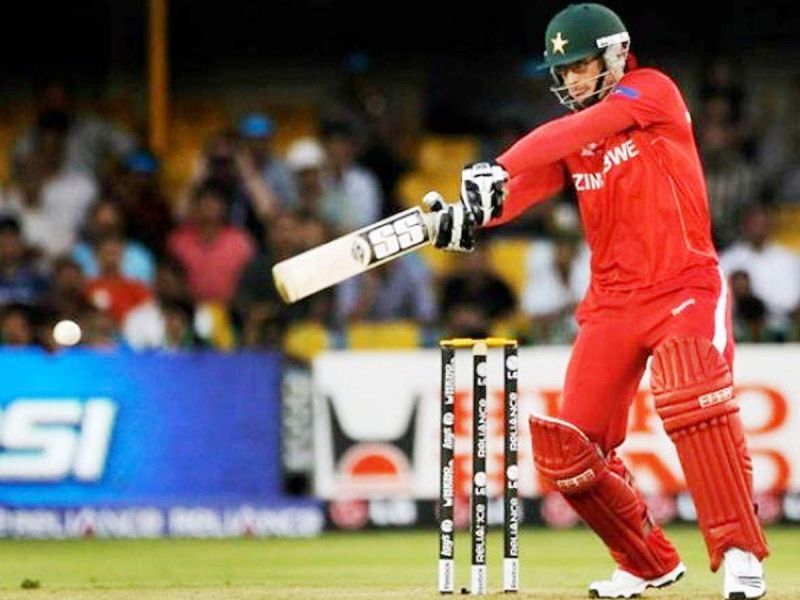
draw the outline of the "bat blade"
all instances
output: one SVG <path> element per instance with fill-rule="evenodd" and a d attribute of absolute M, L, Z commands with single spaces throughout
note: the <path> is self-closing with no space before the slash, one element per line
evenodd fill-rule
<path fill-rule="evenodd" d="M 379 266 L 433 242 L 433 215 L 415 207 L 311 249 L 274 265 L 272 271 L 276 287 L 284 302 L 293 303 L 354 276 Z"/>

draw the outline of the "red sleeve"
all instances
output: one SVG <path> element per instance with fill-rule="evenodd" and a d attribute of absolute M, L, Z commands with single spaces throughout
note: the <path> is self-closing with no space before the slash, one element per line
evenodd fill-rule
<path fill-rule="evenodd" d="M 563 189 L 565 181 L 565 171 L 561 162 L 557 162 L 534 169 L 530 169 L 511 178 L 507 185 L 508 194 L 504 202 L 502 215 L 486 225 L 490 227 L 505 223 L 517 217 L 534 204 L 548 199 Z"/>
<path fill-rule="evenodd" d="M 533 130 L 496 159 L 510 173 L 509 194 L 502 216 L 489 224 L 496 225 L 515 218 L 530 206 L 557 193 L 564 186 L 564 168 L 561 161 L 590 143 L 634 127 L 643 128 L 685 117 L 685 109 L 677 88 L 670 78 L 655 69 L 634 69 L 624 76 L 607 98 L 588 108 L 551 121 Z"/>
<path fill-rule="evenodd" d="M 565 185 L 565 167 L 562 162 L 566 157 L 578 151 L 587 144 L 636 125 L 634 118 L 625 110 L 614 104 L 602 102 L 587 109 L 551 121 L 537 128 L 518 141 L 496 160 L 509 172 L 508 196 L 505 202 L 502 216 L 490 222 L 489 226 L 499 225 L 515 218 L 535 203 L 548 199 L 560 191 Z"/>
<path fill-rule="evenodd" d="M 517 142 L 496 160 L 505 167 L 512 178 L 526 171 L 555 163 L 578 151 L 589 143 L 635 126 L 636 122 L 630 114 L 615 103 L 601 102 L 586 109 L 551 121 L 535 129 Z"/>
<path fill-rule="evenodd" d="M 617 106 L 631 116 L 640 128 L 644 128 L 677 120 L 686 119 L 686 110 L 679 91 L 673 81 L 667 75 L 657 70 L 649 68 L 634 70 L 624 76 L 604 103 Z"/>

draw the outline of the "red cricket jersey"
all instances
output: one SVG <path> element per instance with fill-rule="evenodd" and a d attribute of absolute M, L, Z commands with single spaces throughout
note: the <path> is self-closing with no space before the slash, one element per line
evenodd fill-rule
<path fill-rule="evenodd" d="M 514 218 L 533 204 L 549 198 L 570 181 L 577 193 L 584 232 L 591 250 L 592 291 L 596 293 L 640 289 L 677 279 L 699 267 L 715 267 L 718 261 L 712 240 L 705 182 L 686 105 L 678 88 L 668 76 L 656 69 L 642 68 L 627 72 L 609 95 L 592 107 L 549 122 L 526 135 L 496 160 L 510 172 L 509 191 L 503 215 L 490 225 L 496 225 Z"/>

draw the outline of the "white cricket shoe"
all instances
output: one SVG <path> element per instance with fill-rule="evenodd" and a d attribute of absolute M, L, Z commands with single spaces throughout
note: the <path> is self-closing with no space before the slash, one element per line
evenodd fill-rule
<path fill-rule="evenodd" d="M 730 548 L 724 554 L 724 561 L 725 571 L 723 596 L 727 600 L 746 600 L 760 598 L 766 594 L 766 584 L 764 578 L 762 565 L 754 554 L 735 548 Z"/>
<path fill-rule="evenodd" d="M 632 598 L 640 596 L 646 589 L 651 587 L 660 588 L 665 587 L 679 580 L 686 573 L 686 566 L 680 562 L 674 569 L 662 576 L 652 579 L 644 579 L 620 569 L 616 569 L 609 580 L 596 581 L 591 583 L 589 587 L 589 598 Z"/>

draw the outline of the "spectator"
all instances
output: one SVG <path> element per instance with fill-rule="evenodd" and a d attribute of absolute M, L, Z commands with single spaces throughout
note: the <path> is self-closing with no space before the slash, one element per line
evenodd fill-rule
<path fill-rule="evenodd" d="M 234 132 L 224 132 L 214 137 L 201 160 L 200 164 L 184 193 L 178 201 L 178 215 L 183 218 L 190 212 L 194 190 L 207 184 L 215 187 L 224 201 L 226 217 L 231 225 L 247 230 L 257 240 L 263 227 L 271 221 L 280 210 L 280 201 L 260 173 L 254 157 Z"/>
<path fill-rule="evenodd" d="M 114 318 L 111 313 L 105 310 L 91 308 L 81 315 L 79 322 L 82 330 L 81 345 L 93 348 L 107 350 L 113 350 L 122 346 L 118 322 Z"/>
<path fill-rule="evenodd" d="M 174 260 L 170 259 L 165 259 L 158 264 L 155 283 L 155 289 L 158 299 L 166 302 L 185 303 L 191 303 L 191 296 L 187 287 L 186 274 L 181 264 Z"/>
<path fill-rule="evenodd" d="M 767 311 L 766 306 L 762 300 L 753 294 L 749 276 L 746 271 L 734 271 L 730 276 L 731 294 L 733 301 L 733 323 L 735 340 L 741 342 L 755 342 L 770 341 L 766 324 L 766 317 Z"/>
<path fill-rule="evenodd" d="M 403 176 L 411 171 L 412 161 L 403 156 L 400 146 L 402 138 L 392 117 L 387 112 L 375 112 L 369 122 L 368 136 L 364 147 L 359 156 L 359 162 L 376 176 L 380 185 L 382 201 L 381 216 L 387 217 L 403 209 L 397 190 L 398 183 Z"/>
<path fill-rule="evenodd" d="M 126 343 L 135 350 L 162 348 L 188 348 L 200 345 L 200 340 L 194 333 L 193 326 L 195 311 L 186 290 L 186 279 L 182 267 L 174 261 L 164 261 L 158 265 L 153 298 L 130 311 L 124 320 L 122 330 Z"/>
<path fill-rule="evenodd" d="M 244 271 L 238 288 L 235 305 L 242 329 L 242 341 L 245 347 L 258 347 L 279 348 L 287 328 L 291 323 L 300 320 L 329 321 L 332 313 L 332 290 L 324 290 L 303 300 L 287 305 L 280 299 L 270 272 L 274 263 L 323 243 L 327 240 L 328 231 L 323 222 L 311 213 L 286 210 L 279 215 L 272 226 L 264 233 L 267 237 L 266 250 L 262 252 L 248 264 Z"/>
<path fill-rule="evenodd" d="M 79 264 L 69 257 L 59 257 L 53 264 L 49 289 L 40 302 L 40 306 L 48 313 L 53 315 L 58 319 L 69 319 L 76 320 L 91 307 L 85 295 L 85 278 Z"/>
<path fill-rule="evenodd" d="M 118 204 L 123 213 L 127 236 L 138 241 L 159 257 L 164 254 L 167 235 L 174 225 L 171 210 L 160 189 L 159 182 L 159 164 L 156 158 L 147 151 L 140 150 L 126 155 L 121 166 L 108 181 L 107 196 Z"/>
<path fill-rule="evenodd" d="M 721 249 L 725 248 L 736 238 L 738 225 L 744 208 L 755 199 L 760 199 L 762 191 L 762 178 L 756 166 L 747 162 L 739 150 L 736 130 L 731 124 L 731 108 L 724 97 L 716 96 L 709 99 L 705 108 L 705 117 L 701 124 L 699 132 L 699 140 L 706 169 L 706 178 L 715 244 Z"/>
<path fill-rule="evenodd" d="M 136 241 L 124 239 L 126 230 L 123 213 L 116 203 L 108 200 L 104 200 L 95 204 L 89 214 L 85 225 L 83 238 L 75 247 L 72 253 L 72 258 L 80 265 L 86 277 L 97 277 L 99 273 L 99 268 L 94 246 L 94 241 L 108 235 L 123 237 L 122 275 L 127 278 L 139 280 L 149 285 L 154 279 L 154 258 L 148 249 Z"/>
<path fill-rule="evenodd" d="M 752 206 L 746 212 L 742 223 L 743 239 L 735 243 L 720 256 L 720 266 L 729 278 L 735 271 L 744 271 L 749 277 L 752 287 L 752 292 L 767 305 L 767 326 L 779 339 L 786 340 L 791 330 L 791 317 L 800 305 L 800 258 L 794 252 L 771 240 L 771 225 L 769 213 L 762 206 Z"/>
<path fill-rule="evenodd" d="M 724 126 L 730 127 L 734 149 L 749 161 L 754 158 L 755 150 L 755 140 L 748 103 L 747 94 L 741 78 L 736 76 L 744 71 L 740 65 L 734 65 L 729 57 L 718 56 L 712 62 L 704 75 L 704 79 L 701 83 L 699 93 L 700 99 L 705 107 L 717 104 L 726 105 Z"/>
<path fill-rule="evenodd" d="M 14 170 L 18 175 L 26 171 L 25 167 L 37 152 L 40 145 L 38 138 L 55 128 L 64 133 L 64 170 L 69 171 L 79 171 L 93 178 L 100 178 L 108 163 L 120 158 L 132 150 L 134 146 L 134 138 L 122 129 L 94 115 L 77 113 L 74 109 L 70 83 L 63 77 L 48 77 L 37 83 L 35 87 L 37 110 L 37 120 L 35 125 L 25 132 L 16 144 L 13 153 Z"/>
<path fill-rule="evenodd" d="M 388 216 L 402 209 L 396 190 L 398 180 L 411 169 L 411 162 L 404 157 L 400 146 L 409 140 L 403 138 L 403 128 L 398 126 L 398 117 L 391 104 L 390 95 L 372 75 L 368 56 L 356 53 L 350 56 L 347 62 L 347 76 L 343 80 L 344 85 L 338 102 L 334 102 L 325 113 L 327 120 L 337 120 L 357 123 L 358 137 L 364 143 L 359 143 L 358 162 L 376 176 L 380 186 L 382 199 L 381 216 Z"/>
<path fill-rule="evenodd" d="M 796 76 L 793 82 L 788 99 L 785 103 L 783 114 L 777 115 L 766 129 L 761 140 L 760 158 L 768 174 L 768 181 L 772 184 L 774 200 L 778 203 L 800 203 L 800 121 L 796 118 L 800 111 L 800 76 Z"/>
<path fill-rule="evenodd" d="M 329 167 L 326 177 L 326 186 L 328 193 L 324 196 L 320 209 L 322 218 L 338 232 L 346 232 L 365 226 L 378 220 L 381 214 L 383 202 L 378 180 L 371 172 L 355 163 L 357 148 L 355 130 L 345 122 L 334 122 L 323 125 L 322 137 L 329 161 Z"/>
<path fill-rule="evenodd" d="M 0 313 L 0 343 L 6 346 L 30 346 L 36 343 L 35 329 L 30 307 L 18 304 L 14 304 L 4 307 Z"/>
<path fill-rule="evenodd" d="M 392 320 L 413 320 L 425 326 L 431 326 L 437 318 L 436 303 L 433 291 L 433 284 L 431 272 L 418 254 L 408 254 L 382 266 L 345 281 L 335 287 L 336 317 L 340 325 L 359 320 L 377 321 Z"/>
<path fill-rule="evenodd" d="M 36 135 L 32 141 L 33 149 L 20 163 L 16 180 L 8 195 L 0 204 L 0 211 L 17 217 L 21 223 L 23 235 L 27 243 L 42 251 L 48 259 L 70 251 L 89 207 L 94 200 L 97 193 L 96 183 L 90 175 L 70 168 L 64 160 L 64 147 L 66 132 L 63 124 L 57 121 L 46 121 L 38 126 Z"/>
<path fill-rule="evenodd" d="M 191 303 L 166 301 L 160 306 L 164 322 L 164 335 L 161 348 L 173 350 L 187 350 L 205 347 L 205 343 L 196 333 L 193 326 L 194 318 L 194 310 Z"/>
<path fill-rule="evenodd" d="M 191 219 L 172 233 L 168 239 L 168 251 L 186 270 L 188 290 L 194 301 L 215 301 L 228 304 L 233 298 L 243 269 L 255 254 L 255 247 L 249 235 L 242 229 L 228 224 L 226 217 L 225 191 L 213 184 L 206 184 L 195 191 Z"/>
<path fill-rule="evenodd" d="M 527 285 L 523 293 L 521 304 L 524 313 L 530 317 L 532 339 L 554 343 L 561 343 L 571 341 L 577 331 L 577 324 L 573 316 L 574 310 L 583 297 L 589 285 L 589 254 L 588 247 L 572 234 L 560 234 L 554 241 L 546 240 L 535 241 L 531 244 L 526 261 L 527 269 Z"/>
<path fill-rule="evenodd" d="M 274 154 L 273 146 L 274 124 L 268 115 L 257 112 L 245 115 L 239 122 L 238 130 L 241 141 L 240 150 L 242 157 L 238 160 L 249 160 L 258 171 L 271 192 L 276 198 L 279 207 L 283 208 L 296 206 L 297 198 L 297 189 L 291 172 L 286 163 Z"/>
<path fill-rule="evenodd" d="M 441 286 L 440 314 L 448 337 L 467 337 L 480 338 L 489 336 L 493 321 L 511 316 L 516 307 L 516 299 L 513 292 L 506 282 L 493 272 L 489 264 L 486 245 L 478 245 L 472 253 L 468 254 L 460 261 L 458 270 L 443 279 Z"/>
<path fill-rule="evenodd" d="M 130 310 L 150 299 L 151 294 L 149 288 L 139 280 L 128 278 L 123 274 L 122 269 L 124 246 L 124 240 L 119 234 L 109 233 L 95 240 L 95 250 L 99 270 L 97 276 L 87 280 L 85 294 L 93 306 L 98 310 L 109 313 L 113 318 L 116 324 L 121 324 Z"/>
<path fill-rule="evenodd" d="M 136 350 L 156 349 L 183 350 L 200 348 L 206 346 L 196 333 L 193 326 L 195 313 L 192 303 L 164 300 L 157 303 L 149 303 L 144 307 L 135 308 L 126 320 L 123 330 L 126 343 Z"/>
<path fill-rule="evenodd" d="M 1 218 L 0 223 L 0 305 L 16 303 L 27 305 L 35 304 L 47 289 L 47 280 L 39 271 L 34 264 L 22 238 L 19 224 L 14 218 Z"/>
<path fill-rule="evenodd" d="M 323 147 L 316 139 L 309 137 L 296 139 L 289 147 L 286 156 L 286 162 L 295 180 L 297 191 L 297 202 L 298 210 L 319 216 L 326 190 L 324 176 L 327 158 Z"/>

